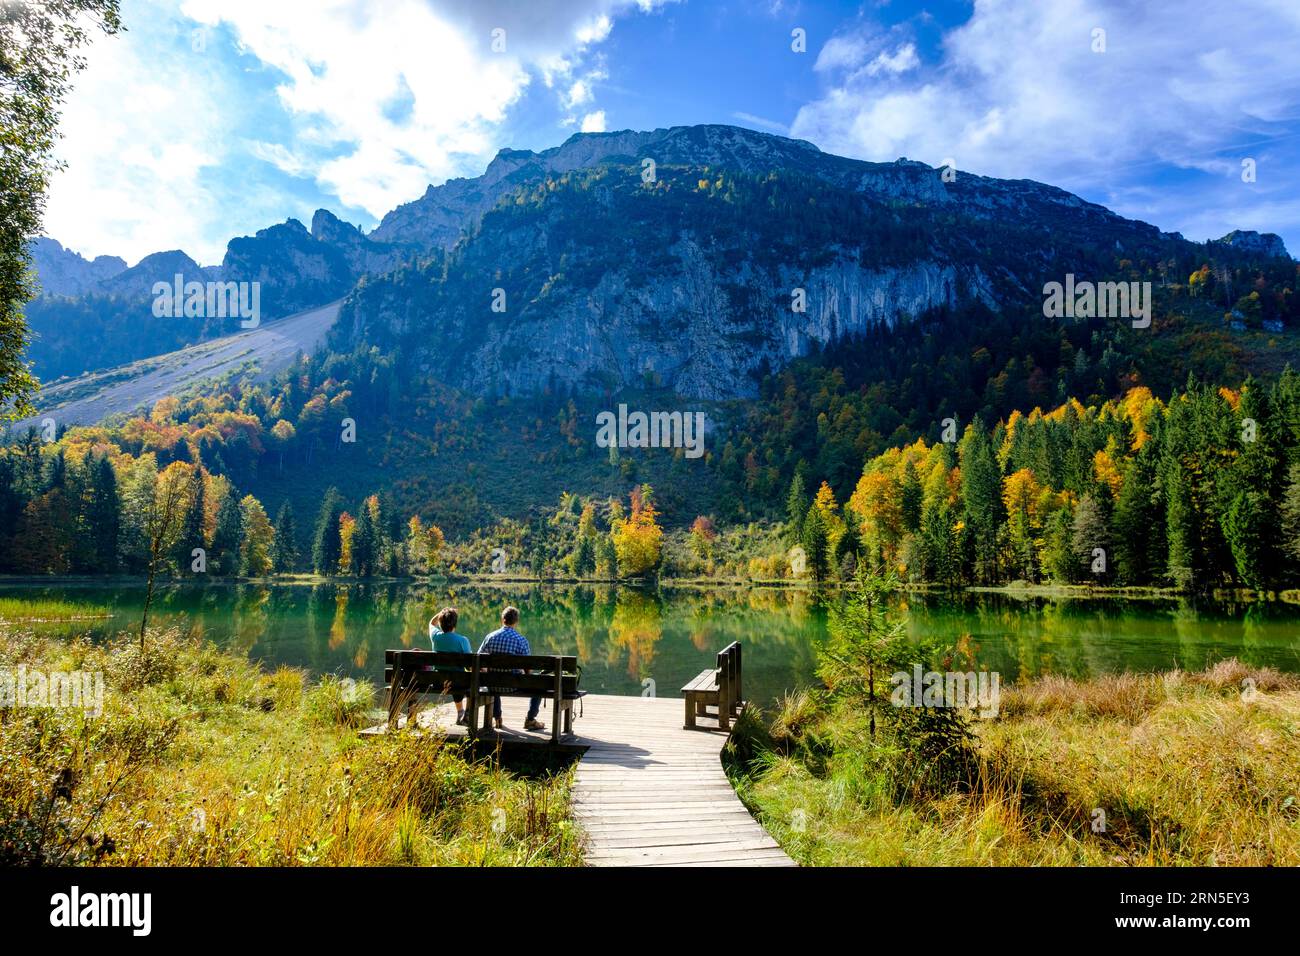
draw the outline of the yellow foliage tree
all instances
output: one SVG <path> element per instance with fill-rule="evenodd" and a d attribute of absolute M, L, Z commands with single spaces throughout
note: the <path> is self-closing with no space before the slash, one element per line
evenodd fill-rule
<path fill-rule="evenodd" d="M 649 485 L 632 491 L 630 513 L 627 518 L 611 516 L 611 534 L 620 573 L 630 576 L 643 574 L 657 567 L 660 561 L 663 533 L 656 520 L 657 514 L 651 502 Z"/>

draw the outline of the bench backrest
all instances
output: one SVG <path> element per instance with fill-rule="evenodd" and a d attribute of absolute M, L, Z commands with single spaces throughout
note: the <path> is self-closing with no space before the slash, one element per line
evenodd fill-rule
<path fill-rule="evenodd" d="M 576 694 L 578 682 L 577 657 L 570 655 L 530 655 L 484 654 L 414 650 L 386 650 L 385 655 L 385 682 L 391 703 L 395 694 L 433 691 L 464 692 L 474 688 L 477 680 L 478 687 L 507 687 L 519 691 L 532 691 L 567 696 Z M 512 673 L 518 671 L 541 671 L 541 673 Z"/>
<path fill-rule="evenodd" d="M 742 678 L 741 643 L 737 641 L 730 644 L 717 654 L 717 667 L 719 674 L 719 690 L 725 688 L 729 703 L 739 704 L 743 701 L 742 692 Z"/>

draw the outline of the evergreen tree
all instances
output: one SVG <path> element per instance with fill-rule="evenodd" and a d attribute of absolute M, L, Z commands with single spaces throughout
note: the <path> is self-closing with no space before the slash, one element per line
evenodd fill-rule
<path fill-rule="evenodd" d="M 194 557 L 192 552 L 197 548 L 207 549 L 205 534 L 205 519 L 206 513 L 205 484 L 202 473 L 199 469 L 195 468 L 192 480 L 192 488 L 180 535 L 177 539 L 173 554 L 173 561 L 178 571 L 183 575 L 192 573 Z"/>
<path fill-rule="evenodd" d="M 1115 507 L 1112 521 L 1115 564 L 1114 572 L 1119 583 L 1128 586 L 1152 584 L 1164 575 L 1163 557 L 1167 547 L 1162 499 L 1156 482 L 1157 442 L 1150 438 L 1130 463 Z"/>
<path fill-rule="evenodd" d="M 786 500 L 786 512 L 787 518 L 785 532 L 789 540 L 796 542 L 803 541 L 803 526 L 809 503 L 804 483 L 802 468 L 796 468 Z"/>
<path fill-rule="evenodd" d="M 1093 583 L 1108 583 L 1111 576 L 1110 563 L 1112 559 L 1108 527 L 1108 516 L 1103 505 L 1090 494 L 1085 494 L 1079 501 L 1073 515 L 1071 543 L 1080 579 Z"/>
<path fill-rule="evenodd" d="M 351 545 L 351 559 L 350 572 L 357 577 L 369 577 L 375 575 L 378 569 L 377 537 L 371 510 L 367 502 L 363 501 L 358 509 Z"/>
<path fill-rule="evenodd" d="M 970 543 L 974 563 L 973 576 L 978 583 L 997 583 L 999 573 L 998 530 L 1003 514 L 1000 471 L 987 431 L 980 419 L 976 418 L 968 428 L 962 440 L 959 450 L 965 531 Z"/>
<path fill-rule="evenodd" d="M 212 538 L 208 566 L 213 573 L 226 576 L 236 575 L 240 568 L 240 550 L 243 539 L 243 529 L 241 511 L 237 495 L 232 487 L 222 500 L 218 509 L 215 530 Z"/>
<path fill-rule="evenodd" d="M 273 570 L 279 573 L 292 573 L 297 569 L 299 554 L 293 510 L 290 502 L 286 499 L 282 504 L 277 514 L 274 528 L 275 532 L 272 553 Z"/>
<path fill-rule="evenodd" d="M 805 552 L 808 572 L 815 581 L 819 582 L 825 580 L 829 572 L 832 556 L 829 551 L 830 539 L 829 529 L 823 511 L 814 504 L 808 509 L 803 522 L 802 546 Z"/>
<path fill-rule="evenodd" d="M 341 553 L 341 541 L 339 531 L 339 525 L 343 512 L 342 500 L 336 488 L 331 487 L 326 493 L 317 521 L 313 538 L 312 559 L 314 568 L 317 574 L 328 575 L 337 574 Z"/>
<path fill-rule="evenodd" d="M 586 534 L 578 537 L 576 548 L 571 559 L 572 574 L 580 577 L 592 573 L 596 566 L 596 550 L 594 538 Z"/>
<path fill-rule="evenodd" d="M 120 504 L 116 476 L 111 462 L 106 455 L 98 458 L 94 466 L 90 482 L 90 499 L 88 507 L 87 520 L 92 550 L 91 564 L 95 573 L 112 574 L 118 570 Z"/>

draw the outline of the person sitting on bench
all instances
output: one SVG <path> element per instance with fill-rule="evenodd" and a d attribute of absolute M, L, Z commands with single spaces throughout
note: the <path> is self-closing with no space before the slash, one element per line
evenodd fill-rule
<path fill-rule="evenodd" d="M 516 630 L 514 626 L 519 620 L 519 612 L 514 606 L 507 606 L 503 611 L 501 617 L 502 627 L 486 636 L 477 652 L 490 654 L 495 653 L 527 656 L 531 654 L 530 644 L 525 637 Z M 545 724 L 536 719 L 543 699 L 539 696 L 535 696 L 530 699 L 528 712 L 524 727 L 528 730 L 545 730 Z M 500 730 L 503 726 L 500 696 L 493 696 L 493 715 L 496 728 Z M 517 669 L 513 673 L 521 673 Z"/>
<path fill-rule="evenodd" d="M 433 651 L 470 654 L 472 650 L 469 640 L 455 631 L 458 621 L 458 609 L 451 607 L 445 607 L 429 621 L 429 637 Z M 457 725 L 465 725 L 464 694 L 454 694 L 453 698 L 457 713 Z M 438 665 L 435 670 L 465 670 L 447 665 Z"/>

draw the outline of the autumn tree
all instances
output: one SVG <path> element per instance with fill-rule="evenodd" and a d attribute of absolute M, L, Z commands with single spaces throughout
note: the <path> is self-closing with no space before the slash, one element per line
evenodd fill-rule
<path fill-rule="evenodd" d="M 148 617 L 153 598 L 156 574 L 160 570 L 181 532 L 184 518 L 193 492 L 193 478 L 194 466 L 187 463 L 175 462 L 158 474 L 146 507 L 143 524 L 148 550 L 146 573 L 146 589 L 140 632 L 141 647 L 143 648 Z"/>
<path fill-rule="evenodd" d="M 617 559 L 617 566 L 620 573 L 627 576 L 637 576 L 654 570 L 659 566 L 663 533 L 657 522 L 657 514 L 652 501 L 652 490 L 648 484 L 633 489 L 630 498 L 630 512 L 627 518 L 618 518 L 611 526 L 611 538 Z"/>
<path fill-rule="evenodd" d="M 240 575 L 260 578 L 270 573 L 273 567 L 272 551 L 274 545 L 275 531 L 261 503 L 250 494 L 245 496 L 240 503 L 242 534 L 239 556 Z"/>

